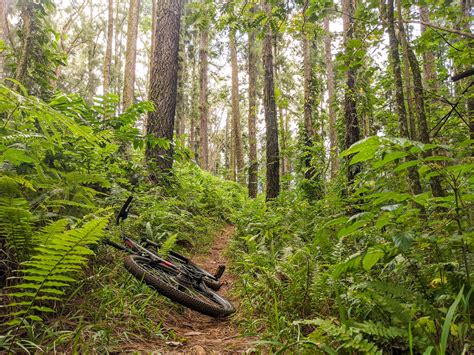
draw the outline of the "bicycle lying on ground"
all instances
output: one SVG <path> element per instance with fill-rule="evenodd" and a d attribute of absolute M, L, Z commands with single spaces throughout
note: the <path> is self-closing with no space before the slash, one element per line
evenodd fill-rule
<path fill-rule="evenodd" d="M 166 258 L 159 256 L 156 252 L 158 244 L 146 238 L 142 238 L 143 246 L 125 235 L 122 228 L 121 235 L 124 246 L 107 239 L 105 243 L 129 254 L 124 260 L 125 267 L 134 276 L 170 299 L 198 312 L 214 317 L 225 317 L 235 312 L 233 305 L 215 292 L 220 288 L 221 284 L 219 280 L 224 271 L 225 266 L 219 266 L 214 275 L 200 267 L 184 256 L 171 250 Z M 130 196 L 122 207 L 116 219 L 117 226 L 127 218 L 133 196 Z"/>

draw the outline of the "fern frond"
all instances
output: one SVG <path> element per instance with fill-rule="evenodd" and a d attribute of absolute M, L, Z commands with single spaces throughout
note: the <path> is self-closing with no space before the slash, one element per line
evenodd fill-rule
<path fill-rule="evenodd" d="M 158 252 L 161 255 L 167 255 L 175 245 L 177 240 L 177 234 L 174 234 L 169 237 L 166 240 L 161 246 Z"/>
<path fill-rule="evenodd" d="M 353 323 L 352 325 L 357 328 L 361 330 L 363 333 L 374 336 L 390 340 L 398 337 L 401 338 L 406 338 L 408 335 L 406 330 L 397 327 L 391 326 L 387 326 L 381 322 L 365 321 L 361 323 Z"/>
<path fill-rule="evenodd" d="M 22 324 L 24 320 L 39 321 L 43 320 L 36 313 L 49 312 L 53 310 L 44 305 L 44 301 L 59 301 L 65 293 L 65 288 L 75 282 L 77 273 L 87 263 L 87 256 L 94 253 L 87 247 L 96 244 L 102 236 L 108 218 L 104 217 L 92 220 L 86 223 L 80 228 L 64 231 L 67 224 L 64 219 L 45 227 L 35 240 L 42 242 L 34 248 L 34 254 L 29 261 L 23 263 L 20 271 L 22 282 L 11 287 L 14 291 L 8 295 L 15 300 L 8 305 L 15 310 L 8 316 L 16 316 L 6 325 L 13 326 Z"/>
<path fill-rule="evenodd" d="M 24 110 L 28 112 L 29 116 L 35 119 L 42 129 L 42 133 L 47 137 L 51 135 L 57 136 L 61 133 L 69 133 L 75 137 L 81 137 L 94 144 L 98 141 L 89 127 L 79 125 L 72 118 L 67 116 L 60 112 L 55 110 L 39 99 L 32 96 L 25 96 L 17 93 L 4 85 L 0 84 L 0 101 L 9 103 L 11 104 L 1 107 L 0 112 L 10 112 L 12 115 L 18 107 L 22 107 L 20 111 Z"/>
<path fill-rule="evenodd" d="M 301 324 L 317 326 L 317 329 L 308 335 L 308 338 L 317 342 L 329 343 L 336 351 L 342 348 L 354 350 L 367 354 L 382 354 L 382 351 L 374 344 L 365 339 L 358 328 L 351 327 L 347 324 L 337 325 L 332 320 L 328 319 L 315 318 L 315 319 L 294 322 L 294 324 Z"/>
<path fill-rule="evenodd" d="M 4 241 L 7 248 L 13 251 L 17 258 L 24 261 L 27 257 L 31 248 L 31 228 L 30 224 L 33 217 L 29 210 L 28 211 L 29 206 L 27 202 L 24 198 L 0 197 L 0 241 Z"/>

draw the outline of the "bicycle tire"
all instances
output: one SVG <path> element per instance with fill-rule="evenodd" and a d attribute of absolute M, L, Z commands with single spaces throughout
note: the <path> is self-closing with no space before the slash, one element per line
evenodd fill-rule
<path fill-rule="evenodd" d="M 127 270 L 138 279 L 143 281 L 148 285 L 171 300 L 179 303 L 191 309 L 206 315 L 217 318 L 220 317 L 225 317 L 235 312 L 235 309 L 232 304 L 210 289 L 206 290 L 206 294 L 191 286 L 186 287 L 177 280 L 176 281 L 177 273 L 168 268 L 161 267 L 155 264 L 148 258 L 136 255 L 130 255 L 125 258 L 124 263 Z M 179 287 L 183 288 L 180 291 Z"/>
<path fill-rule="evenodd" d="M 198 265 L 188 258 L 178 253 L 173 251 L 173 252 L 169 254 L 168 259 L 172 262 L 176 261 L 192 267 L 199 272 L 204 274 L 205 276 L 203 279 L 204 283 L 210 288 L 215 291 L 217 291 L 222 287 L 222 283 L 213 276 L 210 272 L 203 268 Z"/>

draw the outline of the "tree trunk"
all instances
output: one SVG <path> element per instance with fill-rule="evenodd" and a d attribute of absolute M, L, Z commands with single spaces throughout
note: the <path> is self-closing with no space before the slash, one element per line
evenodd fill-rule
<path fill-rule="evenodd" d="M 399 45 L 395 30 L 394 9 L 393 0 L 388 0 L 386 12 L 387 30 L 389 38 L 389 50 L 395 85 L 395 101 L 399 124 L 400 137 L 409 138 L 408 124 L 403 91 L 403 85 L 401 73 L 399 49 Z M 413 194 L 418 194 L 422 192 L 417 171 L 411 167 L 408 174 L 410 184 Z"/>
<path fill-rule="evenodd" d="M 400 37 L 402 42 L 411 71 L 413 79 L 413 92 L 415 111 L 417 115 L 418 131 L 419 135 L 418 138 L 422 143 L 429 144 L 430 142 L 429 129 L 426 115 L 425 106 L 423 83 L 419 62 L 414 52 L 409 43 L 404 26 L 401 14 L 401 1 L 397 0 L 397 8 L 400 13 L 399 16 Z M 436 176 L 430 179 L 430 183 L 432 194 L 437 197 L 441 197 L 445 195 L 444 191 L 442 187 L 440 178 Z M 428 152 L 425 156 L 433 155 Z"/>
<path fill-rule="evenodd" d="M 87 59 L 87 96 L 86 101 L 87 99 L 88 104 L 93 105 L 93 98 L 95 94 L 96 88 L 95 84 L 96 80 L 94 72 L 94 61 L 96 54 L 96 49 L 97 45 L 93 38 L 90 38 L 90 41 L 88 42 Z M 93 8 L 94 7 L 90 6 L 89 10 L 89 23 L 92 27 L 93 19 L 94 19 Z"/>
<path fill-rule="evenodd" d="M 230 116 L 230 155 L 229 160 L 230 158 L 230 164 L 229 179 L 232 181 L 236 181 L 236 164 L 235 143 L 234 133 L 235 135 L 232 125 L 233 122 L 232 115 L 231 109 L 228 114 L 228 119 Z"/>
<path fill-rule="evenodd" d="M 183 15 L 181 20 L 180 43 L 179 61 L 178 82 L 177 106 L 176 119 L 176 136 L 179 137 L 185 133 L 185 123 L 186 99 L 185 90 L 187 79 L 187 66 L 186 55 L 185 38 L 186 34 L 185 27 L 185 16 Z"/>
<path fill-rule="evenodd" d="M 266 24 L 265 35 L 263 43 L 264 88 L 264 103 L 266 131 L 266 199 L 269 200 L 275 198 L 279 195 L 280 189 L 279 162 L 278 127 L 276 112 L 276 108 L 274 87 L 272 43 L 272 35 L 270 26 Z M 269 18 L 271 15 L 271 6 L 268 0 L 263 0 L 263 7 L 266 14 Z"/>
<path fill-rule="evenodd" d="M 461 0 L 462 20 L 463 26 L 462 26 L 466 33 L 472 34 L 471 28 L 472 21 L 470 21 L 471 17 L 472 5 L 472 0 Z M 469 135 L 471 140 L 474 140 L 474 96 L 471 91 L 466 100 L 466 105 L 469 127 Z M 472 39 L 468 47 L 472 51 L 474 45 Z M 473 148 L 472 153 L 474 156 L 474 143 L 471 144 Z M 464 69 L 469 69 L 467 68 L 461 68 Z"/>
<path fill-rule="evenodd" d="M 8 22 L 7 18 L 8 10 L 8 1 L 6 0 L 0 0 L 0 40 L 4 42 L 6 46 L 8 39 Z M 5 58 L 5 53 L 0 53 L 0 79 L 4 79 L 6 77 Z"/>
<path fill-rule="evenodd" d="M 303 112 L 304 114 L 304 141 L 306 149 L 305 150 L 304 163 L 305 167 L 304 176 L 306 180 L 313 180 L 316 173 L 316 170 L 312 162 L 312 158 L 314 154 L 310 148 L 313 147 L 316 133 L 313 126 L 313 109 L 315 101 L 314 98 L 312 74 L 311 45 L 305 32 L 303 32 L 303 58 L 304 102 Z M 303 18 L 307 18 L 305 14 Z"/>
<path fill-rule="evenodd" d="M 24 6 L 21 13 L 23 39 L 21 47 L 21 55 L 17 66 L 16 71 L 15 79 L 20 83 L 25 84 L 25 80 L 27 75 L 27 70 L 30 59 L 31 54 L 32 38 L 32 33 L 34 25 L 34 14 L 32 4 Z"/>
<path fill-rule="evenodd" d="M 403 57 L 403 75 L 402 80 L 405 83 L 404 88 L 404 95 L 407 101 L 407 114 L 409 133 L 409 139 L 415 140 L 417 136 L 415 119 L 413 109 L 414 103 L 413 90 L 413 84 L 410 72 L 410 62 L 408 56 L 408 44 L 404 26 L 402 13 L 401 2 L 397 0 L 398 26 L 399 40 L 401 44 Z"/>
<path fill-rule="evenodd" d="M 257 76 L 257 67 L 256 38 L 255 31 L 251 30 L 248 34 L 248 79 L 249 83 L 248 94 L 249 109 L 248 116 L 249 142 L 249 177 L 248 183 L 249 197 L 254 198 L 257 196 L 258 190 L 258 171 L 257 148 L 256 126 L 257 104 L 256 86 Z M 251 11 L 254 12 L 254 6 Z"/>
<path fill-rule="evenodd" d="M 350 65 L 350 60 L 346 59 L 345 65 L 349 67 L 346 74 L 346 88 L 344 98 L 345 137 L 344 148 L 348 149 L 351 145 L 360 140 L 360 130 L 358 120 L 356 105 L 356 69 Z M 345 51 L 347 56 L 350 57 L 349 48 L 350 40 L 354 38 L 354 29 L 355 25 L 354 20 L 355 4 L 355 0 L 343 0 L 343 20 L 344 42 Z M 360 167 L 359 163 L 354 165 L 348 166 L 347 176 L 349 185 L 353 183 L 355 177 L 360 171 Z"/>
<path fill-rule="evenodd" d="M 199 109 L 198 107 L 199 97 L 198 66 L 196 58 L 197 55 L 196 50 L 196 45 L 191 45 L 189 52 L 190 59 L 192 63 L 191 84 L 191 97 L 190 120 L 189 147 L 192 151 L 197 161 L 199 160 L 199 153 L 197 127 L 197 123 L 199 116 Z M 197 43 L 196 32 L 194 32 L 192 38 L 192 43 Z"/>
<path fill-rule="evenodd" d="M 123 102 L 123 112 L 134 103 L 135 70 L 136 64 L 137 41 L 138 27 L 140 0 L 130 0 L 130 5 L 128 17 L 127 39 L 125 61 L 124 79 Z"/>
<path fill-rule="evenodd" d="M 208 104 L 207 100 L 208 90 L 208 48 L 209 34 L 208 29 L 202 29 L 200 33 L 200 47 L 199 51 L 200 65 L 200 96 L 199 100 L 200 120 L 200 132 L 199 136 L 200 140 L 199 162 L 202 169 L 208 170 L 209 166 L 208 135 Z"/>
<path fill-rule="evenodd" d="M 335 84 L 331 45 L 331 34 L 329 28 L 329 19 L 326 15 L 324 19 L 324 29 L 326 33 L 324 42 L 325 46 L 325 54 L 326 74 L 327 80 L 328 100 L 327 104 L 329 113 L 328 112 L 329 128 L 330 154 L 330 172 L 331 180 L 335 178 L 339 169 L 338 151 L 338 147 L 336 125 L 336 114 L 335 109 L 336 105 L 335 98 Z"/>
<path fill-rule="evenodd" d="M 155 31 L 156 33 L 156 21 L 152 21 L 151 37 L 150 46 L 150 51 L 148 61 L 148 65 L 147 82 L 149 83 L 151 79 L 151 67 L 152 59 L 154 51 L 154 48 L 156 44 Z M 158 16 L 156 14 L 157 8 L 157 0 L 152 0 L 152 19 L 154 19 Z M 149 97 L 149 92 L 148 95 Z"/>
<path fill-rule="evenodd" d="M 231 90 L 232 112 L 232 129 L 234 133 L 235 155 L 236 160 L 237 176 L 238 182 L 245 185 L 244 166 L 243 149 L 241 128 L 240 105 L 239 93 L 238 70 L 237 55 L 235 34 L 235 30 L 229 30 L 229 42 L 231 61 L 232 72 L 231 75 L 232 86 Z"/>
<path fill-rule="evenodd" d="M 173 146 L 172 142 L 174 129 L 174 121 L 176 105 L 178 62 L 180 20 L 183 4 L 182 0 L 160 0 L 157 5 L 156 32 L 156 45 L 154 49 L 151 71 L 150 90 L 150 98 L 155 105 L 156 111 L 150 113 L 147 122 L 147 132 L 157 138 L 164 138 L 170 142 L 169 148 L 161 144 L 148 144 L 146 151 L 146 158 L 150 168 L 150 179 L 154 182 L 159 182 L 160 173 L 170 174 L 173 163 Z"/>
<path fill-rule="evenodd" d="M 123 92 L 123 84 L 122 67 L 123 47 L 122 43 L 123 39 L 123 27 L 125 22 L 126 16 L 124 15 L 120 17 L 122 13 L 120 8 L 121 2 L 116 2 L 115 10 L 114 31 L 114 46 L 113 63 L 110 75 L 111 87 L 110 91 L 118 94 Z M 121 110 L 120 105 L 117 105 L 118 114 Z"/>
<path fill-rule="evenodd" d="M 436 65 L 434 53 L 430 50 L 424 50 L 422 54 L 423 58 L 423 72 L 424 80 L 428 88 L 436 93 L 439 89 L 439 84 L 437 79 L 436 70 Z M 428 8 L 424 5 L 419 7 L 419 11 L 421 20 L 425 23 L 431 23 L 429 15 Z M 422 24 L 420 26 L 421 34 L 426 33 L 426 25 Z"/>
<path fill-rule="evenodd" d="M 103 74 L 103 95 L 108 94 L 110 89 L 110 85 L 112 54 L 113 29 L 113 0 L 108 0 L 108 13 L 107 36 L 106 51 L 105 56 Z"/>
<path fill-rule="evenodd" d="M 226 179 L 230 179 L 230 166 L 231 144 L 231 137 L 230 133 L 231 127 L 231 119 L 229 114 L 226 115 L 225 136 L 225 153 L 224 158 L 225 172 L 225 177 Z"/>

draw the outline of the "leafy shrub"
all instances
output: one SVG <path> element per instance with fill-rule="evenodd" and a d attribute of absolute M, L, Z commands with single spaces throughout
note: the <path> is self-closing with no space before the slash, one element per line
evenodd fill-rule
<path fill-rule="evenodd" d="M 353 193 L 341 199 L 329 192 L 323 200 L 309 201 L 298 190 L 286 192 L 272 204 L 266 206 L 261 199 L 248 203 L 238 215 L 238 234 L 233 246 L 235 265 L 242 277 L 239 293 L 244 297 L 243 303 L 258 319 L 252 323 L 255 329 L 267 329 L 268 344 L 279 350 L 314 347 L 327 352 L 433 351 L 441 353 L 466 351 L 472 343 L 471 310 L 472 258 L 472 175 L 473 169 L 468 141 L 451 147 L 383 137 L 371 137 L 354 145 L 341 155 L 351 157 L 351 164 L 362 163 L 365 167 L 355 184 Z M 434 176 L 441 180 L 446 196 L 436 197 L 429 192 L 413 195 L 407 182 L 407 169 L 415 167 L 427 191 Z"/>

